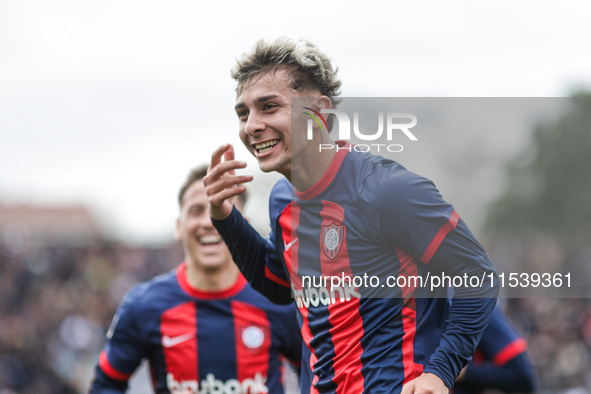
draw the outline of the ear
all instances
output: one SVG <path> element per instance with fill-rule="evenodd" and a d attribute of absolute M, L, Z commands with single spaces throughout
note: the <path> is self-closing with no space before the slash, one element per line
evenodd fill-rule
<path fill-rule="evenodd" d="M 331 100 L 326 96 L 319 96 L 316 100 L 315 106 L 320 110 L 317 112 L 321 112 L 320 109 L 331 109 L 333 108 Z M 330 114 L 327 113 L 322 115 L 325 121 L 327 120 Z"/>
<path fill-rule="evenodd" d="M 174 232 L 175 240 L 180 241 L 182 241 L 182 234 L 181 227 L 180 218 L 177 218 L 176 223 L 176 227 Z"/>

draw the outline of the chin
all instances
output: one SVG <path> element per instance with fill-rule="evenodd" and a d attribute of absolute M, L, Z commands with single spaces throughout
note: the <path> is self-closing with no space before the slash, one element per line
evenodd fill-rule
<path fill-rule="evenodd" d="M 203 271 L 210 272 L 214 272 L 218 271 L 223 268 L 224 264 L 223 262 L 204 262 L 206 263 L 201 263 L 200 266 L 201 267 Z"/>
<path fill-rule="evenodd" d="M 283 173 L 282 169 L 283 170 L 286 167 L 284 162 L 277 160 L 269 161 L 271 160 L 267 161 L 259 161 L 259 166 L 260 170 L 266 173 L 272 172 L 276 172 Z"/>
<path fill-rule="evenodd" d="M 205 255 L 201 255 L 197 254 L 192 256 L 196 267 L 201 270 L 214 271 L 218 270 L 224 266 L 226 261 L 225 256 Z"/>
<path fill-rule="evenodd" d="M 259 163 L 259 167 L 261 171 L 267 173 L 271 172 L 276 171 L 276 170 L 275 166 L 269 165 L 268 165 L 265 163 Z"/>

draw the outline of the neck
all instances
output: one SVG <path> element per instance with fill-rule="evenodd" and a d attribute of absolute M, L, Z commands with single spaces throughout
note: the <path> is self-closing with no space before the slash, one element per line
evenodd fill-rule
<path fill-rule="evenodd" d="M 335 148 L 319 151 L 320 139 L 316 140 L 309 144 L 309 148 L 299 153 L 297 158 L 292 157 L 292 161 L 290 170 L 288 174 L 284 174 L 290 182 L 299 192 L 306 191 L 317 183 L 328 170 L 336 154 L 336 144 L 332 140 L 326 132 L 323 136 L 323 143 L 335 145 Z"/>
<path fill-rule="evenodd" d="M 237 280 L 239 273 L 237 266 L 232 262 L 225 264 L 218 269 L 204 269 L 193 263 L 188 257 L 187 260 L 186 277 L 189 284 L 198 290 L 212 292 L 221 291 L 230 288 Z"/>

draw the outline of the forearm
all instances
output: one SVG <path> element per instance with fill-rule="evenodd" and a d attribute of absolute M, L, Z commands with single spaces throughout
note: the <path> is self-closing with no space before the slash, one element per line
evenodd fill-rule
<path fill-rule="evenodd" d="M 449 389 L 453 387 L 453 383 L 463 367 L 468 364 L 475 350 L 496 303 L 496 299 L 454 299 L 447 322 L 446 329 L 443 335 L 439 346 L 431 357 L 429 363 L 424 372 L 432 373 L 440 377 Z"/>
<path fill-rule="evenodd" d="M 439 346 L 431 358 L 425 372 L 431 372 L 442 378 L 448 387 L 453 387 L 453 383 L 463 367 L 467 365 L 472 356 L 489 321 L 495 306 L 498 293 L 498 277 L 495 269 L 487 254 L 476 241 L 463 222 L 459 222 L 455 231 L 450 232 L 434 256 L 431 262 L 436 270 L 445 270 L 450 276 L 471 277 L 475 276 L 482 280 L 478 286 L 466 285 L 454 288 L 455 293 L 448 317 L 446 328 Z"/>
<path fill-rule="evenodd" d="M 290 288 L 277 283 L 269 279 L 266 274 L 266 262 L 269 257 L 269 251 L 266 239 L 259 235 L 257 231 L 249 224 L 235 207 L 230 216 L 223 220 L 216 220 L 212 219 L 212 223 L 224 240 L 228 247 L 232 255 L 234 261 L 253 288 L 275 303 L 282 304 L 288 304 L 292 302 L 291 292 Z"/>
<path fill-rule="evenodd" d="M 501 367 L 497 367 L 493 365 L 483 365 L 479 366 L 472 364 L 468 365 L 464 379 L 457 384 L 465 387 L 476 388 L 485 388 L 502 390 L 506 392 L 531 392 L 535 389 L 536 382 L 534 370 L 525 353 L 523 353 Z"/>

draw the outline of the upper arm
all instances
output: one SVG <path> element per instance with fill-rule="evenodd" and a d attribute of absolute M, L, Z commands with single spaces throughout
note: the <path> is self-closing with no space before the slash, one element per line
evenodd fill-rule
<path fill-rule="evenodd" d="M 395 163 L 385 166 L 379 162 L 377 168 L 384 167 L 380 171 L 376 169 L 375 174 L 368 178 L 366 196 L 371 202 L 370 206 L 376 222 L 375 236 L 402 249 L 427 265 L 430 272 L 444 272 L 448 275 L 463 276 L 476 276 L 481 280 L 483 275 L 487 278 L 482 287 L 475 288 L 458 286 L 457 295 L 463 297 L 496 298 L 497 286 L 492 286 L 488 274 L 493 273 L 493 280 L 496 284 L 496 270 L 482 246 L 476 239 L 453 206 L 445 201 L 433 183 L 427 179 L 402 169 Z"/>
<path fill-rule="evenodd" d="M 403 169 L 395 163 L 377 163 L 375 171 L 368 177 L 365 185 L 364 198 L 369 201 L 368 208 L 373 216 L 371 223 L 375 223 L 374 236 L 386 243 L 400 248 L 425 264 L 425 269 L 431 276 L 431 285 L 435 276 L 444 273 L 448 277 L 472 275 L 483 272 L 495 272 L 493 266 L 481 245 L 476 240 L 453 207 L 444 200 L 431 181 Z M 431 357 L 425 371 L 435 373 L 451 387 L 455 378 L 467 363 L 474 351 L 482 333 L 487 324 L 494 306 L 495 290 L 487 281 L 484 286 L 473 288 L 468 285 L 455 288 L 456 294 L 463 298 L 453 302 L 447 320 L 446 328 L 438 347 Z M 422 287 L 423 292 L 435 291 L 422 296 L 428 297 L 439 296 L 449 285 L 441 283 L 434 288 Z"/>
<path fill-rule="evenodd" d="M 137 301 L 141 287 L 136 287 L 128 293 L 118 309 L 107 334 L 107 341 L 98 361 L 96 378 L 92 386 L 92 392 L 105 392 L 98 390 L 107 388 L 124 392 L 127 387 L 127 381 L 146 354 L 145 346 L 142 341 L 142 336 L 137 314 Z"/>
<path fill-rule="evenodd" d="M 265 263 L 265 274 L 266 278 L 284 287 L 290 288 L 290 278 L 283 263 L 282 255 L 284 252 L 284 236 L 283 232 L 285 228 L 291 229 L 291 216 L 290 212 L 291 196 L 291 186 L 285 177 L 276 183 L 271 192 L 269 199 L 270 232 L 266 241 L 267 245 L 267 253 Z"/>
<path fill-rule="evenodd" d="M 378 163 L 373 174 L 367 178 L 364 187 L 364 196 L 369 202 L 366 206 L 371 210 L 370 215 L 374 217 L 377 226 L 372 226 L 372 230 L 376 232 L 376 236 L 405 250 L 416 258 L 428 263 L 440 244 L 448 233 L 455 228 L 459 217 L 452 206 L 444 201 L 432 182 L 427 179 L 402 169 L 395 163 L 386 165 Z"/>

